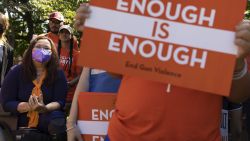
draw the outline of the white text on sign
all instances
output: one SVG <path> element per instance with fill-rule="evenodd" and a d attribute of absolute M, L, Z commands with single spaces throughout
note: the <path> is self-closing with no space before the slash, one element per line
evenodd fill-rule
<path fill-rule="evenodd" d="M 156 44 L 155 42 L 150 40 L 146 40 L 140 41 L 139 38 L 133 38 L 132 42 L 128 37 L 120 35 L 121 34 L 111 34 L 108 50 L 114 52 L 120 52 L 124 54 L 128 53 L 128 52 L 133 54 L 134 55 L 139 55 L 144 58 L 151 58 L 155 56 L 157 56 L 157 57 L 160 61 L 165 62 L 172 60 L 177 64 L 182 65 L 187 65 L 191 67 L 195 67 L 196 64 L 200 68 L 204 70 L 208 53 L 209 52 L 202 50 L 204 51 L 199 51 L 199 50 L 186 47 L 175 47 L 175 49 L 173 44 L 171 44 L 167 45 L 163 43 Z M 187 55 L 191 53 L 191 55 Z"/>
<path fill-rule="evenodd" d="M 152 17 L 160 17 L 164 16 L 166 20 L 176 20 L 180 18 L 181 18 L 183 22 L 191 24 L 205 25 L 205 22 L 208 22 L 208 26 L 212 27 L 214 23 L 214 21 L 216 14 L 216 10 L 214 9 L 208 10 L 205 8 L 197 8 L 196 6 L 190 5 L 184 7 L 181 3 L 176 4 L 175 8 L 172 7 L 174 7 L 172 3 L 173 2 L 168 2 L 164 3 L 163 1 L 157 0 L 118 0 L 117 3 L 117 10 L 119 10 L 134 13 L 135 11 L 139 11 L 143 16 L 146 12 Z M 156 6 L 157 10 L 154 9 Z"/>
<path fill-rule="evenodd" d="M 104 137 L 102 136 L 93 136 L 92 139 L 92 141 L 104 141 Z"/>
<path fill-rule="evenodd" d="M 91 116 L 92 114 L 92 120 L 99 121 L 105 120 L 106 121 L 110 119 L 111 118 L 114 111 L 115 110 L 107 110 L 109 109 L 104 110 L 96 109 L 92 109 L 91 113 L 92 112 Z"/>
<path fill-rule="evenodd" d="M 118 34 L 111 34 L 108 49 L 109 51 L 126 54 L 128 51 L 134 55 L 139 55 L 144 58 L 152 58 L 156 56 L 159 60 L 164 62 L 172 60 L 175 63 L 179 65 L 187 65 L 194 68 L 197 64 L 200 69 L 204 69 L 206 65 L 206 61 L 208 56 L 208 52 L 204 50 L 200 51 L 184 46 L 176 47 L 172 44 L 166 45 L 166 42 L 161 42 L 157 45 L 153 40 L 144 40 L 139 42 L 139 38 L 133 38 L 132 41 L 125 36 Z M 176 8 L 173 8 L 172 2 L 165 3 L 162 1 L 146 1 L 148 0 L 141 1 L 137 0 L 133 0 L 129 2 L 125 0 L 117 0 L 117 10 L 129 12 L 133 13 L 138 10 L 140 14 L 145 15 L 146 11 L 151 17 L 161 17 L 165 14 L 165 20 L 176 20 L 181 17 L 183 22 L 190 24 L 204 25 L 205 22 L 208 22 L 208 26 L 213 26 L 216 10 L 211 9 L 208 13 L 204 7 L 199 9 L 196 7 L 191 5 L 183 7 L 180 3 L 176 4 Z M 167 22 L 155 21 L 152 28 L 151 34 L 152 38 L 156 38 L 165 39 L 169 38 L 170 34 L 167 29 L 171 27 Z M 172 10 L 175 9 L 175 11 Z"/>

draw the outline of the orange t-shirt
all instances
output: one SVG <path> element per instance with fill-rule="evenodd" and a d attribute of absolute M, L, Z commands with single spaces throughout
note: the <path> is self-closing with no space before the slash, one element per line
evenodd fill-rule
<path fill-rule="evenodd" d="M 64 73 L 67 79 L 67 81 L 70 81 L 77 77 L 79 74 L 80 76 L 81 71 L 81 67 L 77 65 L 77 63 L 80 52 L 74 49 L 73 50 L 72 59 L 71 74 L 68 73 L 70 65 L 69 64 L 70 62 L 69 49 L 67 49 L 64 47 L 62 47 L 60 53 L 60 66 L 64 71 Z M 67 101 L 72 101 L 73 96 L 76 86 L 76 85 L 72 87 L 68 90 L 67 99 Z"/>
<path fill-rule="evenodd" d="M 140 78 L 124 76 L 117 97 L 116 106 L 116 110 L 113 114 L 109 127 L 108 132 L 111 141 L 221 141 L 220 130 L 220 125 L 222 101 L 222 97 L 220 96 L 203 92 L 172 86 L 170 93 L 166 92 L 167 84 L 164 84 L 147 80 L 144 80 Z"/>
<path fill-rule="evenodd" d="M 57 50 L 58 46 L 59 40 L 59 35 L 55 34 L 51 32 L 49 32 L 45 35 L 52 40 Z M 74 38 L 73 41 L 73 48 L 78 51 L 79 51 L 78 44 L 77 40 Z"/>
<path fill-rule="evenodd" d="M 48 32 L 47 35 L 47 37 L 51 39 L 53 42 L 56 48 L 57 48 L 59 40 L 59 36 L 58 35 L 51 32 Z"/>

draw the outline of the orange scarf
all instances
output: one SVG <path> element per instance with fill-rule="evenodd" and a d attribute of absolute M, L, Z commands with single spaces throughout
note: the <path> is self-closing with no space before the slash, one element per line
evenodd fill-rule
<path fill-rule="evenodd" d="M 40 96 L 42 92 L 41 90 L 41 86 L 43 83 L 44 78 L 45 80 L 46 75 L 46 71 L 43 71 L 41 74 L 39 81 L 36 79 L 32 81 L 35 86 L 34 87 L 31 94 L 32 96 L 36 96 L 38 97 Z M 29 120 L 28 127 L 37 127 L 39 119 L 39 113 L 36 111 L 29 111 L 27 115 L 28 118 L 29 116 Z"/>

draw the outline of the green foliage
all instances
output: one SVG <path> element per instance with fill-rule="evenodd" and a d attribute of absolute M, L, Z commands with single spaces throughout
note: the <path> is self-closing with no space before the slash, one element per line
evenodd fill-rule
<path fill-rule="evenodd" d="M 34 7 L 33 11 L 36 12 L 40 12 L 37 15 L 41 16 L 38 18 L 46 20 L 48 18 L 48 14 L 54 11 L 60 11 L 65 16 L 66 22 L 67 23 L 71 24 L 75 13 L 75 11 L 77 7 L 77 0 L 66 0 L 68 1 L 62 0 L 50 0 L 46 1 L 36 0 L 31 0 L 30 2 Z"/>
<path fill-rule="evenodd" d="M 250 19 L 250 1 L 248 1 L 247 4 L 247 9 L 245 13 L 245 17 L 246 19 Z"/>
<path fill-rule="evenodd" d="M 0 11 L 3 13 L 8 14 L 10 21 L 11 26 L 9 31 L 8 32 L 7 36 L 9 40 L 11 45 L 14 47 L 15 51 L 15 56 L 19 56 L 23 54 L 24 50 L 28 47 L 28 43 L 29 43 L 31 39 L 33 34 L 39 34 L 46 33 L 48 30 L 48 16 L 51 12 L 56 11 L 60 11 L 65 17 L 65 23 L 68 24 L 73 25 L 73 20 L 75 13 L 76 10 L 78 6 L 78 0 L 37 0 L 22 1 L 18 0 L 1 0 L 0 3 Z"/>

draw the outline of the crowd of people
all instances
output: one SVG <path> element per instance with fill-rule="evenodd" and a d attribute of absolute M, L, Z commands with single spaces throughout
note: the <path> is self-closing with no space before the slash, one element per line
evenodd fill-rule
<path fill-rule="evenodd" d="M 0 97 L 2 106 L 5 111 L 10 112 L 18 117 L 17 130 L 24 131 L 20 140 L 25 141 L 33 140 L 44 141 L 60 140 L 61 141 L 83 141 L 80 131 L 77 125 L 77 117 L 78 109 L 77 104 L 79 92 L 103 92 L 118 93 L 114 112 L 109 124 L 108 133 L 104 141 L 205 141 L 221 141 L 221 134 L 220 130 L 222 103 L 227 110 L 236 111 L 231 122 L 231 137 L 233 141 L 240 140 L 240 136 L 242 125 L 241 119 L 242 115 L 242 106 L 246 108 L 248 134 L 250 138 L 250 112 L 249 103 L 247 100 L 250 96 L 250 76 L 249 71 L 250 59 L 249 55 L 250 51 L 250 21 L 244 20 L 236 26 L 235 42 L 239 51 L 238 53 L 229 97 L 225 98 L 221 96 L 209 93 L 175 86 L 171 86 L 171 90 L 166 92 L 166 84 L 148 80 L 140 77 L 117 74 L 112 74 L 103 70 L 78 66 L 77 63 L 80 52 L 78 43 L 71 26 L 64 23 L 64 16 L 59 12 L 51 12 L 48 17 L 49 32 L 34 36 L 23 56 L 22 63 L 13 66 L 13 49 L 8 43 L 5 37 L 5 32 L 9 26 L 7 17 L 0 12 L 0 82 L 1 92 Z M 83 2 L 76 12 L 75 21 L 74 25 L 76 30 L 81 32 L 84 31 L 84 22 L 91 14 L 89 4 Z M 0 140 L 5 140 L 0 134 Z M 64 107 L 68 104 L 68 108 Z"/>

